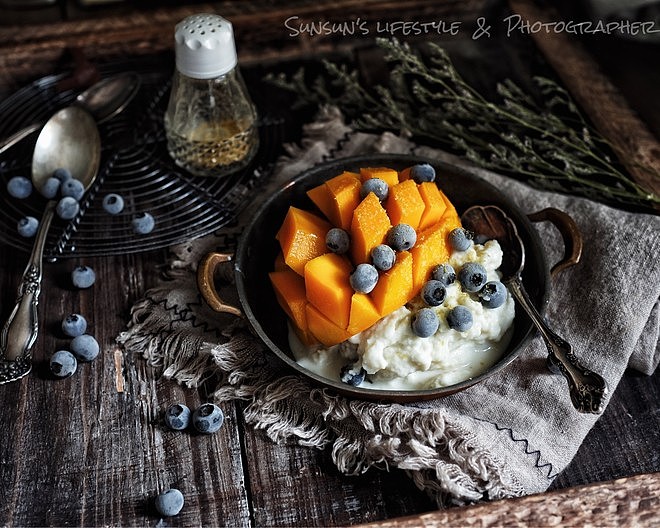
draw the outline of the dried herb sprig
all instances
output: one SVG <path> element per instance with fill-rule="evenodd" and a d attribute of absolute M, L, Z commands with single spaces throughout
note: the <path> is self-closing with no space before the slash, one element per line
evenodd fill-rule
<path fill-rule="evenodd" d="M 351 121 L 353 126 L 362 130 L 394 130 L 409 134 L 419 139 L 442 144 L 480 166 L 522 177 L 544 189 L 563 191 L 605 201 L 650 207 L 660 203 L 660 198 L 641 187 L 629 178 L 612 159 L 607 141 L 587 123 L 568 93 L 554 81 L 541 77 L 533 78 L 540 96 L 536 99 L 509 80 L 497 85 L 498 102 L 487 100 L 468 84 L 457 71 L 443 48 L 431 43 L 424 59 L 407 44 L 395 40 L 379 39 L 377 44 L 384 49 L 386 61 L 391 65 L 389 86 L 378 86 L 371 90 L 361 85 L 357 72 L 344 65 L 326 61 L 324 65 L 328 75 L 317 77 L 310 85 L 306 82 L 304 69 L 289 78 L 282 76 L 272 77 L 271 81 L 283 88 L 295 91 L 307 103 L 337 105 Z"/>

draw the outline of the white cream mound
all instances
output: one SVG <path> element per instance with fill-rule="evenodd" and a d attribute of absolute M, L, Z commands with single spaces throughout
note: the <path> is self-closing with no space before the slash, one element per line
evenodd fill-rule
<path fill-rule="evenodd" d="M 396 390 L 415 390 L 445 387 L 474 377 L 484 372 L 502 356 L 510 341 L 515 313 L 513 299 L 509 293 L 504 304 L 496 309 L 485 308 L 476 295 L 464 292 L 457 281 L 447 287 L 447 297 L 441 306 L 434 307 L 440 322 L 439 330 L 432 336 L 423 339 L 412 333 L 411 322 L 414 312 L 425 305 L 418 298 L 385 317 L 368 329 L 354 336 L 347 342 L 328 348 L 307 348 L 300 343 L 293 332 L 289 331 L 289 339 L 296 361 L 304 367 L 326 378 L 339 381 L 341 368 L 347 364 L 354 364 L 353 370 L 364 368 L 368 375 L 361 388 Z M 498 270 L 502 260 L 502 251 L 497 241 L 488 241 L 484 245 L 474 244 L 467 250 L 453 253 L 449 262 L 457 272 L 466 262 L 478 262 L 486 269 L 489 281 L 501 279 Z M 446 314 L 458 304 L 467 307 L 473 315 L 473 324 L 469 330 L 461 332 L 448 328 Z"/>

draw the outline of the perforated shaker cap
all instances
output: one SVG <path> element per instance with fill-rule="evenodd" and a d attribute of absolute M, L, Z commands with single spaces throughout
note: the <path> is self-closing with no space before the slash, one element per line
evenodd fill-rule
<path fill-rule="evenodd" d="M 183 74 L 193 78 L 202 79 L 211 79 L 227 73 L 237 65 L 237 58 L 232 25 L 229 21 L 219 15 L 211 14 L 197 14 L 188 17 L 177 24 L 175 30 L 175 43 L 176 67 Z"/>

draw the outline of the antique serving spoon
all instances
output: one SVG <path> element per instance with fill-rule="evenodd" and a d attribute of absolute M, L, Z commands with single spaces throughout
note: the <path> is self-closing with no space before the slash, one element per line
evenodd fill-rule
<path fill-rule="evenodd" d="M 54 114 L 44 126 L 39 135 L 34 148 L 32 163 L 32 179 L 35 189 L 41 190 L 47 180 L 57 168 L 67 168 L 73 177 L 81 181 L 87 191 L 95 179 L 99 168 L 101 148 L 100 137 L 94 118 L 85 110 L 80 107 L 72 106 L 63 109 Z M 28 263 L 19 286 L 16 304 L 0 335 L 0 384 L 16 380 L 26 375 L 31 369 L 31 350 L 36 340 L 39 328 L 37 308 L 41 285 L 43 252 L 48 230 L 54 215 L 56 204 L 56 200 L 49 200 L 46 204 Z"/>
<path fill-rule="evenodd" d="M 608 391 L 606 382 L 602 377 L 582 365 L 573 352 L 571 345 L 551 330 L 532 302 L 523 285 L 521 275 L 525 262 L 525 249 L 514 222 L 497 206 L 474 206 L 465 211 L 461 217 L 463 225 L 469 230 L 499 242 L 503 251 L 503 260 L 500 269 L 503 275 L 502 281 L 530 318 L 540 333 L 547 346 L 549 354 L 548 360 L 552 371 L 561 373 L 568 382 L 571 400 L 578 412 L 599 414 L 603 411 L 604 399 Z"/>
<path fill-rule="evenodd" d="M 102 79 L 77 96 L 73 104 L 87 110 L 96 120 L 100 124 L 105 122 L 124 110 L 137 93 L 141 84 L 139 76 L 135 73 L 127 72 Z M 21 140 L 40 129 L 45 123 L 37 122 L 23 128 L 4 140 L 0 145 L 0 154 Z"/>

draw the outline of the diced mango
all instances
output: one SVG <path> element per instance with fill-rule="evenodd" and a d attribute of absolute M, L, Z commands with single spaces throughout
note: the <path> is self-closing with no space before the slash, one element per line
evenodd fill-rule
<path fill-rule="evenodd" d="M 398 174 L 396 170 L 392 169 L 383 167 L 379 167 L 375 168 L 371 167 L 369 168 L 361 168 L 360 171 L 361 181 L 363 182 L 369 179 L 373 178 L 377 178 L 381 179 L 391 187 L 399 183 Z"/>
<path fill-rule="evenodd" d="M 332 321 L 324 315 L 310 303 L 306 308 L 306 313 L 309 331 L 316 339 L 326 346 L 331 346 L 342 342 L 352 336 L 345 329 L 338 326 Z"/>
<path fill-rule="evenodd" d="M 391 226 L 388 215 L 375 194 L 369 193 L 365 198 L 355 209 L 351 225 L 351 256 L 355 265 L 370 261 L 370 252 L 376 246 L 383 243 Z"/>
<path fill-rule="evenodd" d="M 350 284 L 349 277 L 352 270 L 352 265 L 348 259 L 334 253 L 326 253 L 307 262 L 304 269 L 304 281 L 308 300 L 313 305 L 323 314 L 331 320 L 338 326 L 344 329 L 348 326 L 350 314 L 351 298 L 354 292 Z M 320 339 L 319 335 L 315 336 Z"/>
<path fill-rule="evenodd" d="M 332 201 L 332 209 L 330 213 L 329 218 L 332 224 L 346 230 L 350 229 L 353 212 L 360 202 L 360 193 L 361 183 L 359 175 L 345 171 L 344 173 L 326 182 Z"/>
<path fill-rule="evenodd" d="M 307 191 L 307 195 L 323 214 L 329 220 L 334 209 L 333 203 L 333 199 L 327 186 L 324 181 L 324 183 Z"/>
<path fill-rule="evenodd" d="M 385 208 L 390 219 L 392 225 L 403 223 L 407 224 L 417 230 L 423 213 L 425 208 L 425 204 L 417 188 L 417 184 L 412 180 L 407 180 L 390 188 L 388 197 L 385 204 Z"/>
<path fill-rule="evenodd" d="M 418 190 L 425 204 L 424 212 L 422 214 L 418 228 L 420 232 L 427 228 L 432 226 L 440 221 L 447 207 L 447 206 L 442 194 L 435 183 L 431 182 L 423 182 L 418 186 Z"/>
<path fill-rule="evenodd" d="M 446 205 L 446 209 L 443 215 L 442 222 L 449 223 L 450 226 L 449 231 L 453 229 L 461 226 L 460 218 L 453 204 L 441 190 L 440 192 Z"/>
<path fill-rule="evenodd" d="M 286 263 L 284 257 L 283 253 L 280 251 L 276 257 L 275 261 L 274 262 L 274 271 L 282 271 L 288 269 L 290 269 Z"/>
<path fill-rule="evenodd" d="M 276 237 L 280 244 L 286 264 L 297 273 L 302 275 L 306 262 L 320 255 L 324 254 L 327 250 L 325 239 L 327 232 L 332 226 L 314 214 L 291 206 Z"/>
<path fill-rule="evenodd" d="M 399 182 L 402 182 L 410 179 L 410 174 L 412 167 L 409 167 L 405 168 L 399 172 Z"/>
<path fill-rule="evenodd" d="M 298 328 L 305 330 L 307 329 L 305 307 L 308 303 L 306 292 L 304 279 L 292 270 L 287 268 L 285 271 L 276 271 L 269 273 L 269 277 L 273 286 L 277 300 L 289 317 Z"/>
<path fill-rule="evenodd" d="M 415 246 L 410 250 L 413 260 L 412 276 L 413 282 L 413 287 L 417 292 L 429 278 L 432 270 L 436 265 L 444 263 L 448 261 L 450 254 L 448 242 L 448 233 L 453 229 L 450 222 L 440 222 L 419 234 Z"/>
<path fill-rule="evenodd" d="M 354 335 L 367 329 L 379 320 L 381 316 L 370 297 L 366 294 L 357 292 L 353 294 L 351 302 L 350 319 L 347 331 L 350 336 Z"/>
<path fill-rule="evenodd" d="M 394 266 L 388 271 L 381 274 L 377 284 L 373 291 L 369 294 L 374 302 L 376 308 L 382 317 L 402 306 L 413 298 L 417 291 L 413 289 L 412 271 L 413 261 L 411 253 L 406 251 L 397 252 L 397 260 Z"/>

